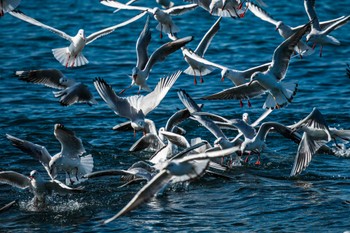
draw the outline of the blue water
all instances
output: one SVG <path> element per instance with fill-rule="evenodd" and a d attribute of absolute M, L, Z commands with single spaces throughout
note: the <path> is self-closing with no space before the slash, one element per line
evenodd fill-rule
<path fill-rule="evenodd" d="M 300 176 L 292 179 L 288 177 L 298 146 L 276 134 L 270 134 L 266 142 L 271 152 L 262 153 L 262 166 L 249 165 L 233 169 L 230 173 L 232 180 L 208 178 L 191 183 L 187 190 L 171 190 L 163 196 L 156 198 L 108 225 L 100 225 L 101 221 L 110 217 L 119 211 L 142 186 L 137 184 L 122 188 L 117 188 L 121 183 L 118 178 L 110 178 L 90 180 L 83 184 L 89 193 L 65 197 L 54 196 L 50 198 L 47 209 L 39 211 L 30 207 L 31 193 L 6 185 L 0 185 L 0 207 L 16 198 L 18 205 L 0 215 L 0 232 L 56 232 L 141 231 L 163 232 L 167 231 L 238 232 L 343 232 L 350 229 L 349 215 L 350 209 L 350 159 L 325 155 L 315 156 L 310 165 Z M 26 174 L 35 169 L 45 173 L 41 164 L 12 146 L 5 137 L 5 132 L 44 146 L 53 154 L 59 152 L 60 146 L 53 134 L 54 123 L 61 123 L 73 130 L 82 139 L 87 152 L 94 156 L 95 170 L 115 168 L 126 169 L 134 162 L 146 159 L 149 153 L 131 153 L 127 150 L 140 137 L 141 132 L 134 138 L 132 132 L 114 132 L 111 127 L 126 120 L 115 115 L 100 98 L 93 86 L 92 81 L 95 77 L 102 77 L 118 91 L 127 86 L 130 81 L 127 76 L 136 62 L 135 42 L 144 25 L 144 18 L 90 44 L 83 51 L 90 63 L 80 68 L 66 69 L 54 59 L 50 49 L 68 46 L 67 41 L 41 28 L 30 25 L 7 14 L 0 19 L 0 107 L 0 143 L 1 151 L 0 170 L 12 170 Z M 349 112 L 350 79 L 346 77 L 346 63 L 350 63 L 350 43 L 349 24 L 331 34 L 341 41 L 341 46 L 324 46 L 323 57 L 318 56 L 318 48 L 313 56 L 292 60 L 285 81 L 299 81 L 299 90 L 292 104 L 287 107 L 273 112 L 267 119 L 287 124 L 293 123 L 304 117 L 316 106 L 323 113 L 330 126 L 350 129 Z M 273 51 L 283 41 L 272 25 L 257 18 L 248 12 L 245 18 L 237 20 L 223 18 L 220 30 L 212 42 L 205 57 L 210 60 L 235 69 L 244 69 L 270 61 Z M 104 6 L 95 1 L 29 1 L 23 0 L 19 8 L 30 16 L 72 35 L 76 34 L 79 28 L 84 28 L 87 35 L 130 18 L 136 13 L 122 11 L 112 15 L 113 9 Z M 74 78 L 88 85 L 99 102 L 97 106 L 89 107 L 83 103 L 63 108 L 53 96 L 50 88 L 17 80 L 12 74 L 18 70 L 43 69 L 58 68 L 68 77 Z M 165 125 L 166 121 L 177 109 L 183 107 L 176 94 L 177 88 L 185 89 L 192 97 L 201 97 L 233 86 L 228 79 L 221 83 L 219 70 L 207 76 L 203 84 L 193 85 L 193 77 L 182 74 L 159 107 L 148 115 L 160 127 Z M 201 38 L 217 19 L 200 8 L 181 16 L 175 16 L 174 21 L 181 28 L 180 37 L 194 35 L 194 40 L 188 46 L 194 50 Z M 295 26 L 308 21 L 301 1 L 266 1 L 270 14 L 290 25 Z M 251 108 L 239 108 L 239 101 L 213 102 L 205 101 L 205 110 L 232 118 L 240 118 L 243 112 L 249 112 L 254 121 L 262 112 L 263 99 L 253 99 Z M 179 50 L 163 62 L 155 65 L 149 79 L 149 85 L 153 88 L 160 78 L 177 70 L 187 68 Z M 349 1 L 317 1 L 317 13 L 322 21 L 348 14 Z M 185 137 L 190 138 L 199 134 L 210 142 L 215 140 L 211 134 L 195 123 L 189 121 L 182 124 L 188 133 Z M 149 51 L 153 51 L 168 39 L 159 39 L 159 33 L 155 30 L 156 22 L 152 19 L 151 24 L 153 33 Z M 126 95 L 137 94 L 137 87 L 127 91 Z M 138 3 L 144 5 L 149 2 L 144 0 Z"/>

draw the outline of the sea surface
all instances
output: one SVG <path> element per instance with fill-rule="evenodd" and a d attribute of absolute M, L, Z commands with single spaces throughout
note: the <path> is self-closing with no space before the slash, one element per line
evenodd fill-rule
<path fill-rule="evenodd" d="M 191 183 L 184 189 L 169 189 L 164 195 L 153 198 L 128 214 L 106 225 L 101 225 L 102 221 L 111 217 L 123 208 L 144 183 L 118 188 L 123 182 L 117 177 L 111 177 L 89 180 L 82 184 L 88 193 L 65 196 L 50 196 L 45 209 L 35 209 L 31 203 L 32 193 L 8 185 L 0 184 L 0 207 L 16 199 L 19 203 L 0 215 L 0 232 L 107 232 L 111 231 L 136 232 L 339 232 L 350 231 L 350 153 L 346 150 L 350 145 L 339 141 L 344 148 L 343 156 L 315 155 L 309 167 L 296 178 L 288 177 L 299 146 L 277 134 L 270 134 L 265 141 L 269 149 L 262 153 L 262 163 L 259 167 L 254 164 L 256 158 L 252 158 L 249 164 L 234 168 L 228 172 L 232 179 L 205 177 Z M 66 69 L 54 59 L 51 49 L 68 46 L 69 42 L 46 30 L 5 14 L 0 20 L 0 170 L 12 170 L 27 175 L 35 168 L 47 178 L 44 168 L 39 162 L 11 145 L 5 137 L 5 133 L 45 146 L 52 155 L 60 151 L 60 145 L 53 134 L 54 124 L 59 123 L 74 131 L 82 140 L 87 152 L 94 156 L 94 171 L 109 169 L 126 169 L 136 161 L 148 159 L 152 152 L 128 152 L 129 148 L 143 134 L 139 131 L 134 138 L 133 132 L 117 132 L 112 130 L 113 126 L 126 120 L 116 115 L 99 96 L 93 85 L 93 78 L 102 77 L 118 92 L 130 84 L 129 75 L 136 62 L 135 43 L 145 23 L 145 17 L 87 45 L 83 52 L 90 63 L 83 67 Z M 305 117 L 316 107 L 321 111 L 330 127 L 350 129 L 350 80 L 346 75 L 346 63 L 350 63 L 350 25 L 346 25 L 330 34 L 342 41 L 340 46 L 325 46 L 320 58 L 318 45 L 313 55 L 301 59 L 297 56 L 291 60 L 285 81 L 299 82 L 299 89 L 292 103 L 285 108 L 273 111 L 266 120 L 289 124 L 296 122 Z M 283 40 L 272 25 L 257 18 L 248 11 L 243 19 L 222 18 L 221 28 L 213 40 L 205 56 L 209 60 L 237 70 L 242 70 L 271 61 L 274 50 Z M 74 36 L 81 27 L 87 35 L 119 23 L 137 14 L 135 11 L 123 11 L 113 14 L 113 9 L 102 5 L 97 1 L 78 0 L 74 1 L 31 1 L 23 0 L 19 9 L 31 17 Z M 14 76 L 15 70 L 60 69 L 68 77 L 87 84 L 100 104 L 91 107 L 85 104 L 77 104 L 67 107 L 62 107 L 54 97 L 50 88 L 20 81 Z M 203 78 L 205 82 L 194 85 L 193 77 L 182 74 L 159 106 L 147 116 L 159 127 L 164 126 L 168 118 L 179 109 L 184 108 L 175 91 L 182 88 L 195 98 L 214 93 L 233 85 L 229 80 L 220 81 L 220 71 L 216 70 Z M 188 47 L 194 50 L 205 33 L 218 18 L 200 8 L 180 16 L 174 16 L 173 20 L 180 28 L 179 37 L 194 36 Z M 262 107 L 265 98 L 251 100 L 252 107 L 245 106 L 241 108 L 238 100 L 224 101 L 197 101 L 204 104 L 204 110 L 230 118 L 241 118 L 242 113 L 248 112 L 253 121 L 265 111 Z M 266 1 L 266 9 L 274 18 L 292 26 L 302 25 L 308 21 L 302 1 Z M 148 81 L 152 89 L 160 78 L 188 67 L 178 50 L 164 61 L 154 66 Z M 349 14 L 349 1 L 322 0 L 316 2 L 316 9 L 321 21 Z M 201 137 L 213 143 L 215 139 L 206 129 L 189 120 L 180 125 L 187 131 L 186 138 Z M 152 39 L 149 48 L 150 53 L 169 40 L 165 35 L 162 40 L 156 28 L 156 22 L 151 16 Z M 156 6 L 154 1 L 139 0 L 135 5 Z M 137 95 L 138 87 L 133 87 L 125 92 L 124 96 Z M 235 132 L 225 131 L 229 137 L 235 137 Z M 175 1 L 179 5 L 185 2 Z"/>

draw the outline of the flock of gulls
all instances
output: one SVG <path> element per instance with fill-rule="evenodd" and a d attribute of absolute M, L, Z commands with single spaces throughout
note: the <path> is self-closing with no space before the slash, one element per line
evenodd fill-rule
<path fill-rule="evenodd" d="M 96 78 L 93 83 L 102 100 L 120 117 L 127 118 L 127 122 L 117 125 L 112 129 L 121 131 L 130 130 L 143 132 L 143 136 L 135 142 L 129 151 L 156 151 L 147 161 L 140 161 L 123 170 L 112 170 L 94 171 L 93 156 L 85 151 L 82 140 L 71 130 L 61 124 L 54 125 L 54 134 L 61 145 L 60 152 L 53 155 L 44 146 L 7 134 L 7 138 L 11 144 L 41 163 L 51 179 L 46 181 L 35 169 L 28 176 L 12 171 L 0 171 L 0 183 L 5 183 L 23 189 L 29 189 L 34 195 L 33 204 L 45 208 L 45 196 L 53 192 L 61 194 L 87 192 L 80 184 L 94 178 L 106 176 L 123 176 L 127 181 L 123 186 L 139 181 L 147 182 L 126 205 L 114 216 L 102 222 L 108 223 L 136 208 L 142 203 L 176 183 L 186 183 L 199 178 L 206 174 L 215 175 L 218 179 L 227 177 L 226 172 L 253 160 L 258 167 L 260 163 L 260 155 L 266 147 L 265 140 L 269 133 L 277 133 L 299 144 L 290 176 L 297 176 L 308 167 L 314 155 L 320 153 L 335 155 L 339 146 L 337 140 L 350 140 L 350 131 L 330 128 L 320 111 L 316 108 L 307 116 L 296 123 L 289 125 L 284 125 L 277 122 L 262 122 L 269 114 L 290 104 L 296 96 L 298 86 L 297 82 L 285 82 L 285 78 L 290 60 L 313 56 L 315 45 L 320 45 L 320 57 L 323 47 L 330 44 L 339 45 L 339 40 L 330 35 L 335 30 L 347 23 L 350 19 L 350 15 L 320 22 L 315 9 L 315 0 L 304 0 L 305 11 L 310 21 L 303 25 L 291 27 L 284 22 L 276 20 L 265 10 L 269 8 L 263 1 L 219 0 L 186 0 L 189 4 L 177 5 L 168 0 L 156 0 L 160 7 L 152 8 L 141 6 L 136 6 L 133 0 L 125 4 L 110 0 L 100 0 L 101 4 L 118 10 L 128 10 L 137 12 L 135 16 L 126 21 L 86 36 L 83 29 L 79 29 L 75 36 L 71 36 L 60 30 L 36 20 L 16 9 L 21 0 L 0 0 L 0 16 L 8 14 L 28 23 L 48 30 L 69 41 L 68 47 L 54 48 L 52 52 L 57 61 L 67 68 L 87 65 L 89 61 L 83 54 L 83 49 L 93 41 L 146 16 L 144 28 L 140 33 L 136 45 L 137 62 L 132 71 L 130 87 L 116 92 L 103 78 Z M 248 11 L 263 20 L 273 24 L 284 40 L 273 53 L 271 62 L 245 70 L 236 70 L 212 62 L 204 58 L 205 53 L 214 37 L 219 30 L 221 17 L 242 18 Z M 196 85 L 198 76 L 203 83 L 203 76 L 210 74 L 215 68 L 221 70 L 221 80 L 226 78 L 232 81 L 233 87 L 199 98 L 203 100 L 238 100 L 243 107 L 243 100 L 251 107 L 250 99 L 266 95 L 266 100 L 262 107 L 267 110 L 255 122 L 251 122 L 249 114 L 244 112 L 242 119 L 228 119 L 216 114 L 203 111 L 203 105 L 199 104 L 184 90 L 178 90 L 177 94 L 184 107 L 171 115 L 165 126 L 157 130 L 153 121 L 145 117 L 160 104 L 182 73 L 193 76 Z M 56 89 L 53 93 L 63 107 L 81 102 L 92 106 L 97 103 L 87 85 L 68 78 L 59 70 L 41 70 L 16 71 L 15 75 L 21 80 L 31 83 L 41 84 Z M 193 40 L 192 36 L 178 38 L 176 33 L 180 31 L 172 17 L 201 7 L 218 18 L 193 51 L 187 44 Z M 160 79 L 157 85 L 152 89 L 147 83 L 153 66 L 181 48 L 184 60 L 190 65 L 183 71 L 179 70 L 168 76 Z M 186 130 L 179 125 L 185 121 L 195 121 L 211 132 L 216 139 L 213 144 L 202 138 L 186 139 Z M 149 27 L 150 15 L 158 22 L 157 28 L 160 37 L 167 35 L 169 40 L 149 55 L 148 46 L 151 41 L 151 32 Z M 123 97 L 122 93 L 134 86 L 139 86 L 138 94 Z M 66 174 L 65 184 L 58 180 L 59 174 Z M 0 212 L 9 208 L 16 202 L 12 202 L 1 208 Z M 346 72 L 350 78 L 350 66 Z M 335 142 L 330 147 L 327 142 Z"/>

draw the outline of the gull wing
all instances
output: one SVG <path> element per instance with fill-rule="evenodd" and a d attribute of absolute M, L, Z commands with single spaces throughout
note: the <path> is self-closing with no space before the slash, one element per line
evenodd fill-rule
<path fill-rule="evenodd" d="M 208 100 L 219 100 L 238 99 L 236 100 L 244 99 L 248 99 L 259 96 L 265 93 L 266 91 L 259 83 L 254 81 L 252 84 L 248 85 L 248 83 L 243 84 L 241 85 L 226 89 L 222 91 L 208 96 L 202 97 L 199 99 Z"/>
<path fill-rule="evenodd" d="M 51 156 L 45 147 L 28 141 L 17 138 L 8 134 L 6 134 L 7 139 L 11 141 L 12 145 L 18 148 L 22 151 L 28 154 L 35 159 L 39 160 L 45 168 L 51 178 L 51 176 L 49 170 L 49 163 L 51 159 Z"/>
<path fill-rule="evenodd" d="M 166 131 L 172 131 L 173 128 L 182 122 L 190 117 L 190 115 L 189 111 L 185 108 L 186 109 L 179 110 L 172 115 L 167 121 L 166 126 L 164 127 Z"/>
<path fill-rule="evenodd" d="M 281 80 L 284 78 L 288 68 L 290 59 L 292 54 L 294 53 L 294 49 L 295 47 L 303 36 L 310 28 L 310 22 L 306 24 L 291 36 L 283 42 L 275 49 L 272 60 L 271 65 L 269 69 L 273 73 L 277 80 Z"/>
<path fill-rule="evenodd" d="M 320 31 L 322 31 L 321 30 L 318 17 L 317 16 L 315 9 L 315 0 L 304 0 L 304 4 L 305 10 L 307 14 L 310 21 L 312 21 L 312 28 L 317 30 Z"/>
<path fill-rule="evenodd" d="M 139 99 L 139 109 L 141 109 L 144 114 L 145 115 L 146 115 L 158 106 L 162 100 L 166 95 L 178 78 L 182 72 L 178 71 L 176 72 L 170 76 L 165 78 L 161 78 L 154 90 L 150 93 L 143 97 Z"/>
<path fill-rule="evenodd" d="M 186 138 L 184 136 L 171 132 L 163 130 L 164 131 L 160 131 L 160 134 L 164 135 L 170 142 L 179 147 L 185 148 L 190 147 L 190 145 Z"/>
<path fill-rule="evenodd" d="M 132 10 L 147 11 L 151 11 L 152 9 L 145 7 L 136 6 L 123 4 L 116 1 L 108 0 L 101 0 L 100 3 L 107 6 L 114 8 L 121 9 Z"/>
<path fill-rule="evenodd" d="M 302 171 L 306 169 L 311 161 L 313 156 L 321 147 L 327 143 L 327 141 L 325 140 L 319 140 L 315 139 L 310 136 L 305 132 L 304 132 L 300 143 L 298 149 L 294 162 L 290 175 L 290 176 L 294 176 L 299 175 Z"/>
<path fill-rule="evenodd" d="M 14 186 L 18 188 L 25 189 L 30 187 L 31 185 L 30 179 L 28 177 L 14 171 L 3 171 L 1 172 L 0 173 L 0 183 L 4 183 L 7 184 Z"/>
<path fill-rule="evenodd" d="M 112 217 L 104 221 L 103 223 L 106 224 L 125 214 L 138 207 L 139 205 L 148 200 L 152 197 L 167 184 L 172 177 L 173 176 L 166 171 L 167 170 L 162 170 L 155 176 L 143 187 L 136 194 L 126 206 L 115 215 Z"/>
<path fill-rule="evenodd" d="M 189 11 L 193 10 L 197 7 L 199 6 L 196 4 L 185 4 L 187 5 L 182 5 L 169 8 L 163 11 L 166 13 L 172 15 L 181 15 Z"/>
<path fill-rule="evenodd" d="M 133 144 L 129 150 L 130 151 L 138 151 L 143 150 L 148 148 L 152 148 L 153 149 L 158 150 L 165 146 L 165 145 L 160 138 L 156 135 L 152 133 L 147 133 L 147 134 L 143 136 Z"/>
<path fill-rule="evenodd" d="M 11 15 L 24 21 L 37 26 L 41 27 L 50 31 L 71 42 L 72 42 L 72 37 L 67 34 L 64 32 L 47 25 L 44 24 L 26 15 L 22 12 L 18 10 L 15 10 L 8 13 L 11 14 Z"/>
<path fill-rule="evenodd" d="M 136 116 L 138 111 L 130 102 L 132 99 L 137 98 L 132 96 L 127 98 L 119 97 L 114 91 L 111 86 L 107 84 L 104 80 L 100 78 L 96 78 L 94 81 L 94 85 L 97 91 L 101 97 L 114 112 L 118 115 L 125 118 L 132 119 L 135 114 Z"/>
<path fill-rule="evenodd" d="M 220 25 L 221 17 L 218 18 L 218 19 L 213 25 L 207 32 L 202 39 L 198 45 L 195 51 L 194 51 L 198 56 L 203 57 L 211 42 L 214 37 L 219 30 L 220 29 Z"/>
<path fill-rule="evenodd" d="M 262 8 L 256 4 L 252 2 L 247 2 L 246 4 L 248 8 L 254 15 L 262 20 L 270 23 L 276 26 L 277 26 L 278 21 L 277 21 L 267 12 Z"/>
<path fill-rule="evenodd" d="M 56 69 L 48 69 L 46 70 L 40 70 L 20 71 L 16 71 L 15 75 L 19 76 L 19 80 L 20 80 L 32 83 L 41 84 L 52 88 L 59 89 L 63 89 L 67 87 L 68 86 L 60 84 L 60 79 L 66 76 L 60 71 Z"/>
<path fill-rule="evenodd" d="M 146 12 L 141 12 L 141 13 L 119 24 L 103 29 L 90 35 L 86 38 L 86 44 L 88 44 L 101 37 L 107 35 L 111 33 L 115 30 L 119 28 L 123 27 L 139 19 L 144 16 L 147 12 L 145 11 Z"/>
<path fill-rule="evenodd" d="M 54 130 L 54 134 L 57 140 L 60 142 L 61 146 L 61 155 L 66 156 L 74 158 L 79 158 L 79 156 L 86 152 L 82 143 L 82 140 L 76 136 L 74 132 L 68 129 L 61 124 L 55 124 Z"/>
<path fill-rule="evenodd" d="M 189 42 L 193 40 L 193 37 L 191 36 L 190 36 L 178 39 L 171 41 L 163 45 L 154 51 L 150 57 L 144 69 L 145 71 L 149 72 L 153 66 L 153 65 L 159 61 L 161 61 L 165 60 L 167 56 L 176 51 L 187 44 Z"/>
<path fill-rule="evenodd" d="M 258 72 L 263 72 L 267 71 L 269 67 L 272 64 L 270 63 L 271 62 L 267 63 L 257 66 L 253 67 L 243 71 L 241 72 L 244 72 L 244 75 L 247 80 L 248 82 L 250 78 L 254 73 L 260 71 Z"/>
<path fill-rule="evenodd" d="M 79 187 L 77 188 L 72 188 L 57 180 L 52 180 L 50 181 L 45 183 L 45 188 L 51 192 L 55 192 L 59 194 L 79 193 L 83 193 L 86 192 L 86 191 Z"/>
<path fill-rule="evenodd" d="M 323 32 L 323 33 L 327 35 L 328 34 L 334 30 L 335 30 L 344 25 L 347 23 L 348 23 L 349 19 L 350 19 L 350 15 L 346 17 L 342 19 L 341 19 L 334 23 L 328 26 Z"/>
<path fill-rule="evenodd" d="M 137 60 L 136 67 L 137 67 L 141 70 L 143 70 L 148 60 L 148 54 L 147 50 L 151 39 L 151 32 L 149 29 L 149 17 L 148 15 L 144 28 L 140 34 L 136 43 Z"/>

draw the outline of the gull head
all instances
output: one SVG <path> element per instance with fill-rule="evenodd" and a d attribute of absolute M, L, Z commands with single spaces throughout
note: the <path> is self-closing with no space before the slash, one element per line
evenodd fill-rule
<path fill-rule="evenodd" d="M 39 175 L 39 173 L 35 170 L 34 170 L 30 172 L 29 179 L 31 180 L 35 180 Z"/>
<path fill-rule="evenodd" d="M 143 130 L 145 126 L 145 124 L 144 120 L 140 119 L 139 119 L 135 121 L 133 121 L 132 120 L 131 125 L 133 129 L 138 131 L 139 130 Z"/>
<path fill-rule="evenodd" d="M 78 31 L 78 35 L 81 39 L 86 40 L 85 33 L 83 29 L 81 29 Z"/>
<path fill-rule="evenodd" d="M 310 32 L 309 34 L 306 35 L 306 42 L 309 42 L 312 36 Z"/>
<path fill-rule="evenodd" d="M 251 121 L 250 120 L 249 114 L 247 113 L 243 113 L 242 118 L 242 119 L 245 123 L 250 124 Z"/>
<path fill-rule="evenodd" d="M 71 86 L 76 82 L 72 79 L 69 79 L 65 77 L 63 77 L 59 79 L 59 83 L 64 86 L 68 86 L 67 87 Z"/>
<path fill-rule="evenodd" d="M 224 81 L 224 78 L 228 75 L 229 71 L 227 68 L 223 68 L 225 69 L 222 69 L 221 74 L 221 81 Z"/>
<path fill-rule="evenodd" d="M 160 10 L 158 7 L 154 7 L 153 9 L 153 13 L 152 11 L 153 15 L 159 15 L 157 14 L 161 11 Z"/>
<path fill-rule="evenodd" d="M 139 68 L 138 67 L 134 67 L 132 70 L 132 76 L 131 74 L 132 80 L 132 82 L 135 83 L 138 76 L 139 70 Z"/>

